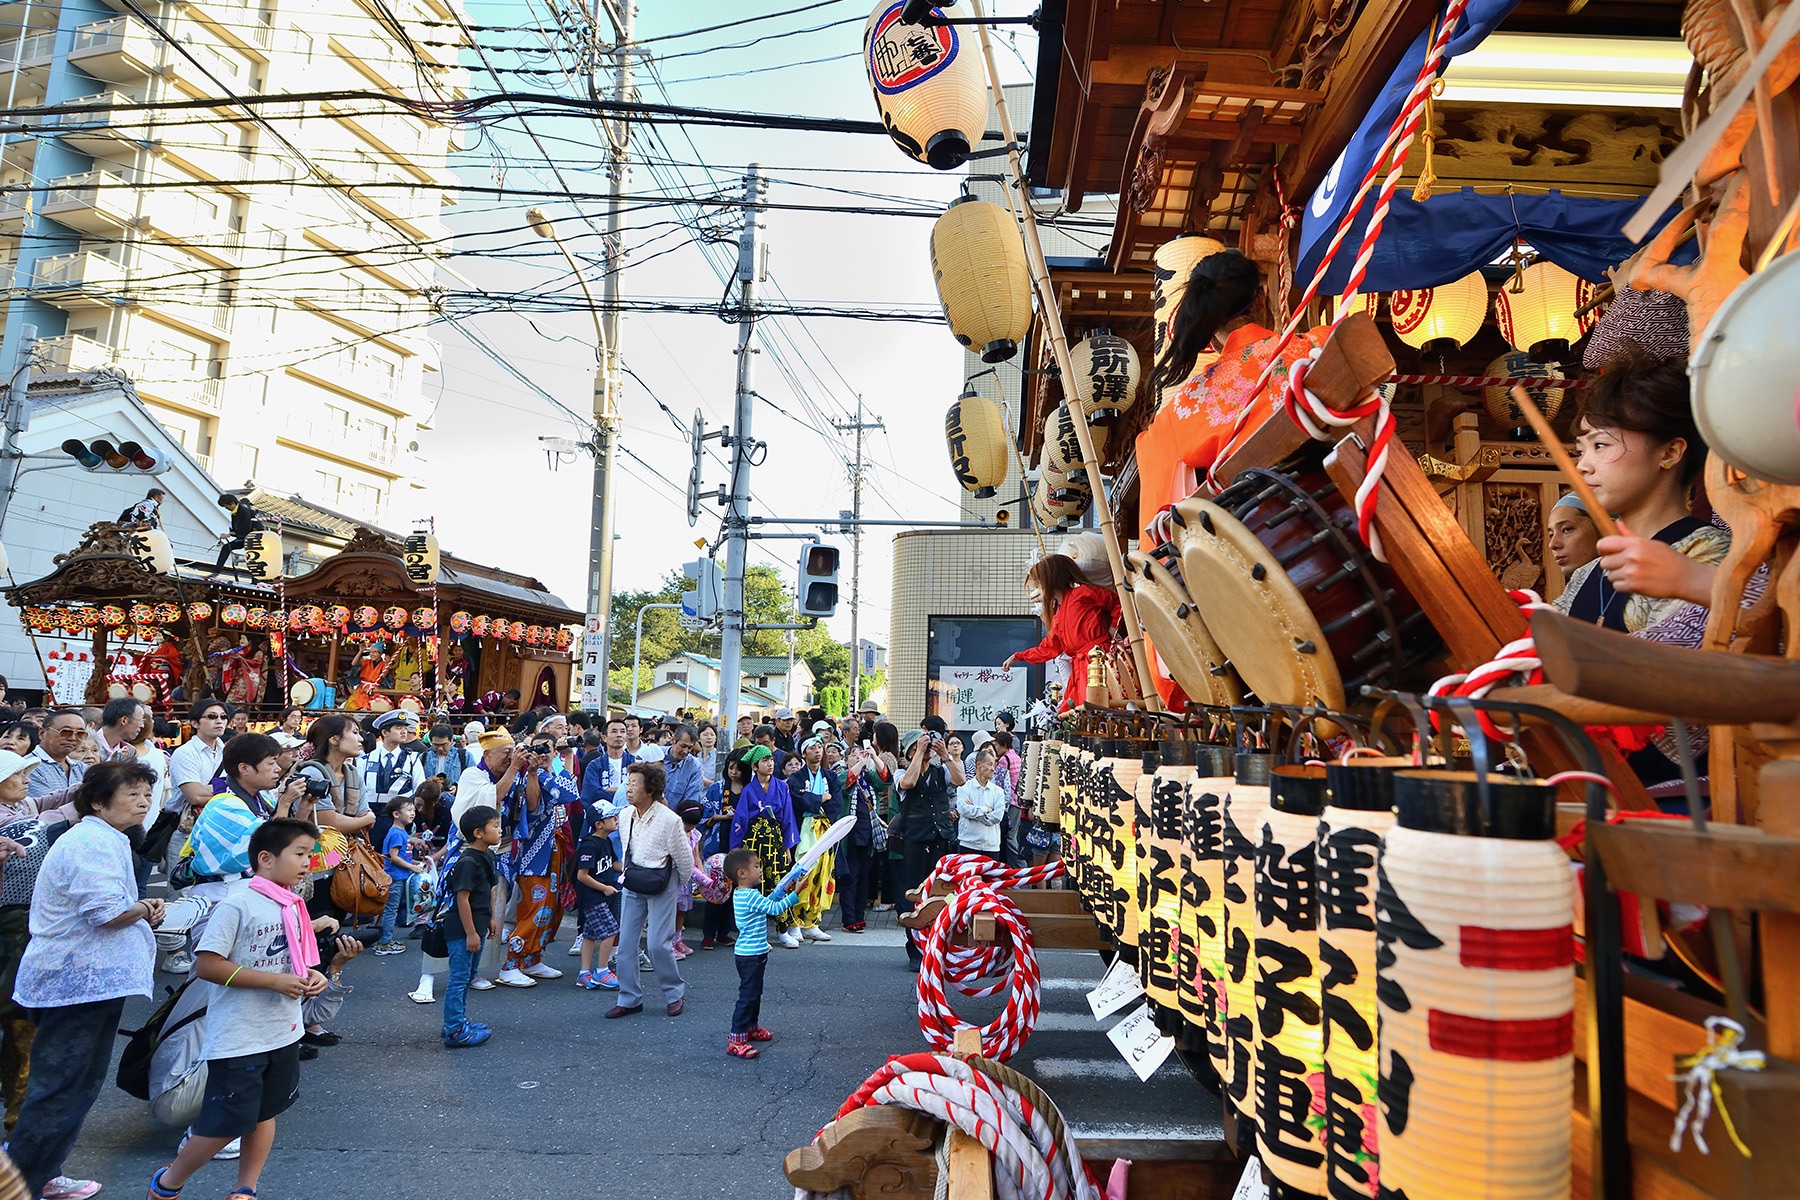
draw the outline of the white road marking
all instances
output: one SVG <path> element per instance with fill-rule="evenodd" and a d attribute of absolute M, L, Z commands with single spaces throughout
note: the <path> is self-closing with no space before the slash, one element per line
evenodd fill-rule
<path fill-rule="evenodd" d="M 1024 1067 L 1028 1074 L 1050 1078 L 1130 1079 L 1134 1081 L 1138 1078 L 1131 1067 L 1120 1058 L 1101 1059 L 1048 1057 L 1035 1059 Z M 1152 1078 L 1171 1072 L 1186 1073 L 1172 1057 Z"/>

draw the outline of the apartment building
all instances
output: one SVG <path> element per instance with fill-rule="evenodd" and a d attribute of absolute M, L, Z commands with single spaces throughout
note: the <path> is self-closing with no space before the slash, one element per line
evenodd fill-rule
<path fill-rule="evenodd" d="M 427 419 L 439 349 L 425 333 L 427 293 L 449 239 L 440 212 L 455 199 L 449 129 L 383 98 L 449 101 L 465 94 L 468 75 L 456 65 L 461 34 L 452 0 L 4 0 L 0 9 L 0 88 L 10 110 L 46 104 L 71 110 L 34 118 L 0 145 L 0 278 L 7 278 L 0 363 L 13 363 L 25 324 L 37 327 L 39 374 L 114 366 L 131 375 L 149 411 L 221 486 L 291 493 L 365 521 L 405 523 L 420 510 L 416 432 Z M 305 99 L 321 92 L 374 94 L 369 98 Z"/>

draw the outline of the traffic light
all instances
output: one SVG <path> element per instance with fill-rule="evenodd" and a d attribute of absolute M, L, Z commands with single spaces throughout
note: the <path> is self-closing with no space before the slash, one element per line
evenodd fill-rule
<path fill-rule="evenodd" d="M 83 469 L 91 472 L 108 470 L 124 474 L 161 474 L 169 469 L 170 463 L 166 456 L 135 441 L 123 441 L 116 445 L 108 439 L 98 439 L 87 443 L 71 438 L 62 443 L 62 450 L 74 458 Z"/>
<path fill-rule="evenodd" d="M 840 553 L 837 547 L 821 543 L 810 543 L 804 549 L 799 565 L 797 595 L 799 615 L 803 617 L 827 617 L 835 614 L 839 590 L 837 581 Z"/>
<path fill-rule="evenodd" d="M 683 564 L 683 575 L 697 586 L 692 590 L 682 592 L 680 600 L 684 614 L 703 621 L 712 619 L 719 614 L 723 595 L 723 568 L 713 559 L 701 559 Z"/>

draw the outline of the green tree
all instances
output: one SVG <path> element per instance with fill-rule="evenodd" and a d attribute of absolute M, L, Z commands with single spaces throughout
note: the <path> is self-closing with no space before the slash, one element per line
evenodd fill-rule
<path fill-rule="evenodd" d="M 641 654 L 636 642 L 636 619 L 647 604 L 678 604 L 682 593 L 692 587 L 677 569 L 666 575 L 658 589 L 614 593 L 611 609 L 612 633 L 609 682 L 614 703 L 628 702 L 632 688 L 632 666 L 637 653 L 640 692 L 651 685 L 653 667 L 683 652 L 718 658 L 721 652 L 721 636 L 713 630 L 692 631 L 681 628 L 676 609 L 655 609 L 644 614 Z M 750 624 L 787 624 L 797 620 L 789 586 L 774 568 L 754 565 L 745 571 L 745 610 Z M 783 630 L 757 630 L 746 633 L 743 649 L 745 655 L 785 656 L 787 644 Z M 829 634 L 822 629 L 801 631 L 802 639 L 818 635 L 830 644 Z"/>

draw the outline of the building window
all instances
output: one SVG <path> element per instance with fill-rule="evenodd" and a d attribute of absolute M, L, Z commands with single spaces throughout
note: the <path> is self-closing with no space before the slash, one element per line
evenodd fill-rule
<path fill-rule="evenodd" d="M 343 483 L 341 476 L 323 471 L 314 471 L 314 487 L 318 494 L 319 502 L 334 506 L 339 500 Z"/>
<path fill-rule="evenodd" d="M 685 684 L 688 679 L 687 671 L 683 671 L 670 671 L 665 678 L 665 683 L 676 684 Z"/>
<path fill-rule="evenodd" d="M 256 479 L 258 473 L 259 459 L 259 451 L 257 447 L 241 443 L 236 443 L 236 453 L 238 473 L 248 482 Z"/>

